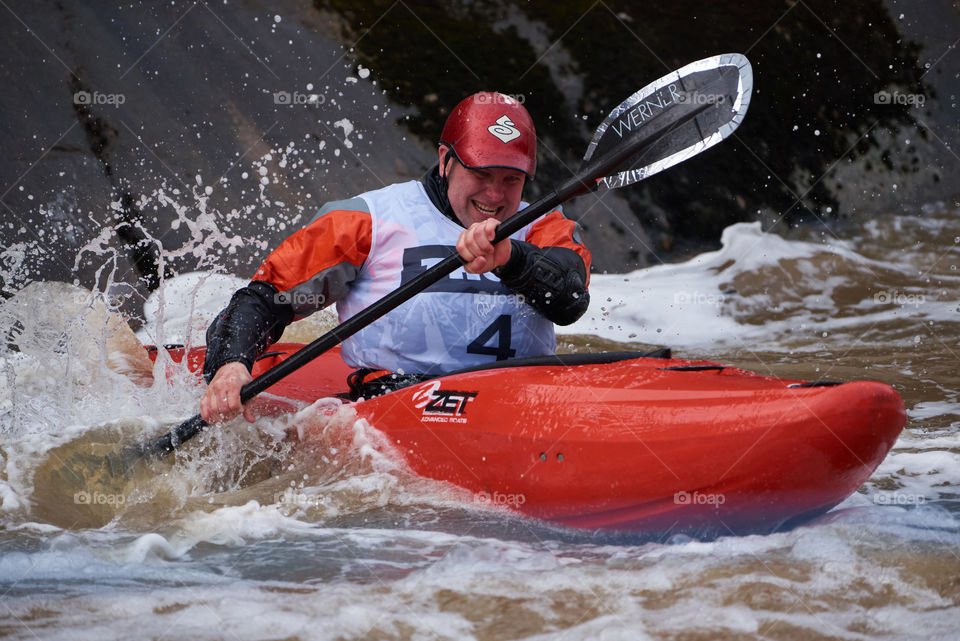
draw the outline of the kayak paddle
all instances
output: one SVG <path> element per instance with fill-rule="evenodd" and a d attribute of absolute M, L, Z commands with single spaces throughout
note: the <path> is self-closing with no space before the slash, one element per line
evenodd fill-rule
<path fill-rule="evenodd" d="M 696 155 L 727 137 L 740 125 L 749 105 L 753 82 L 751 65 L 742 54 L 724 54 L 697 61 L 667 75 L 639 90 L 614 109 L 598 127 L 589 145 L 580 170 L 562 185 L 497 226 L 494 244 L 513 234 L 574 196 L 599 188 L 613 189 L 635 183 Z M 309 344 L 290 357 L 243 386 L 239 397 L 245 403 L 280 380 L 343 341 L 462 266 L 459 254 L 453 254 Z M 197 414 L 168 433 L 152 441 L 125 448 L 121 453 L 108 456 L 110 469 L 124 471 L 139 460 L 161 458 L 192 438 L 208 424 Z"/>

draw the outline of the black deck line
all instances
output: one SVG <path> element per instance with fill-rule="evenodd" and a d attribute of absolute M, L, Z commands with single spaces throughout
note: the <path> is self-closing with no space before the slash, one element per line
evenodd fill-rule
<path fill-rule="evenodd" d="M 446 377 L 466 373 L 496 369 L 537 366 L 568 366 L 604 364 L 640 358 L 648 358 L 667 359 L 671 358 L 671 348 L 660 348 L 655 350 L 645 352 L 629 351 L 571 354 L 558 354 L 545 356 L 505 360 L 453 371 L 438 376 Z"/>

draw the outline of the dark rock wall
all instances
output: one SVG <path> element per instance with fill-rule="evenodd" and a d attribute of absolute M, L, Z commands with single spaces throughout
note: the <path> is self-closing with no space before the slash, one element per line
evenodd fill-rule
<path fill-rule="evenodd" d="M 405 111 L 388 101 L 372 76 L 360 78 L 355 60 L 329 33 L 327 18 L 307 3 L 106 2 L 91 0 L 71 2 L 11 2 L 3 13 L 0 108 L 2 184 L 0 273 L 8 290 L 33 277 L 72 281 L 91 287 L 95 278 L 131 284 L 142 294 L 155 287 L 161 274 L 215 267 L 241 275 L 251 274 L 269 249 L 311 217 L 321 202 L 419 175 L 432 160 L 431 148 L 395 125 Z M 74 262 L 81 247 L 88 249 Z"/>

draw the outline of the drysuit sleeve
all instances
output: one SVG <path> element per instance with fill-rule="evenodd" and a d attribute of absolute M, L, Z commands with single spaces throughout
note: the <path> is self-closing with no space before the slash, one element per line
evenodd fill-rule
<path fill-rule="evenodd" d="M 575 222 L 565 218 L 560 211 L 554 211 L 540 220 L 531 227 L 524 241 L 511 240 L 511 257 L 506 264 L 494 271 L 506 286 L 524 296 L 527 302 L 552 322 L 559 325 L 570 325 L 584 314 L 589 304 L 588 286 L 591 254 L 579 238 L 579 227 Z"/>
<path fill-rule="evenodd" d="M 305 317 L 337 301 L 347 293 L 370 251 L 372 232 L 372 219 L 361 198 L 327 204 L 312 222 L 285 240 L 266 260 L 257 271 L 251 283 L 234 294 L 229 304 L 217 317 L 207 330 L 207 348 L 204 365 L 204 376 L 208 383 L 220 367 L 229 362 L 242 362 L 249 370 L 268 345 L 279 340 L 286 326 L 295 320 Z"/>
<path fill-rule="evenodd" d="M 293 319 L 292 306 L 279 300 L 278 291 L 273 285 L 262 281 L 253 281 L 247 286 L 235 292 L 228 305 L 215 319 L 208 329 L 206 334 L 207 346 L 204 364 L 204 378 L 209 383 L 220 367 L 230 362 L 242 362 L 250 371 L 256 360 L 268 345 L 279 340 L 285 328 Z"/>

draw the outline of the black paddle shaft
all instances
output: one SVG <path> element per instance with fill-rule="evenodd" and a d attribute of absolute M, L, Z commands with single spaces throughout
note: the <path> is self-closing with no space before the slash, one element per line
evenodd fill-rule
<path fill-rule="evenodd" d="M 711 107 L 705 104 L 688 110 L 664 110 L 624 138 L 623 142 L 604 154 L 586 163 L 578 173 L 561 186 L 498 225 L 493 243 L 502 241 L 571 198 L 596 188 L 598 181 L 642 151 L 658 142 Z M 340 343 L 451 273 L 465 263 L 459 255 L 455 253 L 417 276 L 301 349 L 291 356 L 242 387 L 240 393 L 241 402 L 245 403 L 282 379 Z M 129 460 L 144 458 L 160 458 L 192 438 L 208 425 L 199 414 L 184 422 L 172 431 L 151 442 L 128 448 L 124 457 Z"/>

